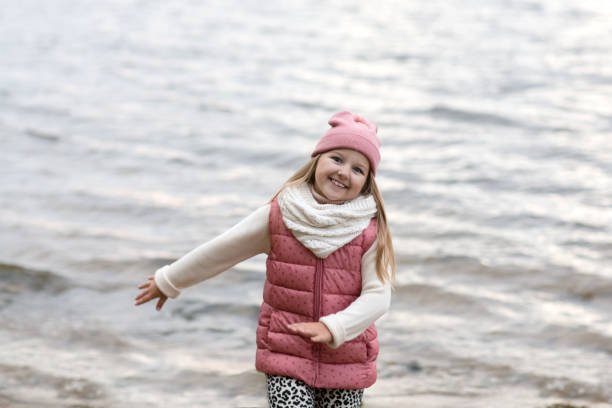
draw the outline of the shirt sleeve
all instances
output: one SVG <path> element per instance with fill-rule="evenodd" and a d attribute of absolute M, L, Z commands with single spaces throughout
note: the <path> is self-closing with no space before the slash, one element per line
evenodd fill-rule
<path fill-rule="evenodd" d="M 228 269 L 242 261 L 261 253 L 268 253 L 270 249 L 269 228 L 268 219 L 269 221 L 270 204 L 261 207 L 230 229 L 213 239 L 192 250 L 176 261 L 157 270 L 155 274 L 155 282 L 162 293 L 171 298 L 177 297 L 182 289 L 211 278 Z"/>
<path fill-rule="evenodd" d="M 388 281 L 384 284 L 379 280 L 376 271 L 376 261 L 377 241 L 375 241 L 367 252 L 362 256 L 362 290 L 360 296 L 344 310 L 320 318 L 320 322 L 326 325 L 332 335 L 332 341 L 327 345 L 333 348 L 337 348 L 345 342 L 349 341 L 355 338 L 365 331 L 370 325 L 387 312 L 390 306 L 391 296 L 391 285 Z"/>

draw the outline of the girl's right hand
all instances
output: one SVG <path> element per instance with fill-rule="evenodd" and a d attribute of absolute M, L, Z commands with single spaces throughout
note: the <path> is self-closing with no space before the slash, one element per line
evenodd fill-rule
<path fill-rule="evenodd" d="M 148 276 L 147 281 L 138 286 L 138 289 L 142 289 L 142 291 L 135 299 L 135 306 L 138 306 L 156 298 L 160 298 L 159 299 L 156 306 L 156 310 L 159 311 L 161 310 L 167 298 L 159 289 L 156 284 L 153 276 Z"/>
<path fill-rule="evenodd" d="M 296 323 L 288 326 L 290 331 L 303 337 L 309 338 L 312 342 L 317 343 L 329 343 L 333 340 L 333 336 L 328 328 L 321 322 L 305 322 L 303 323 Z"/>

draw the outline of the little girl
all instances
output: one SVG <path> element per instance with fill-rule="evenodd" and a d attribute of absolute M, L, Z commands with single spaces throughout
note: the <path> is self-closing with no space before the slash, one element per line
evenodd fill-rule
<path fill-rule="evenodd" d="M 269 407 L 360 407 L 364 389 L 376 381 L 377 333 L 374 322 L 388 310 L 395 271 L 394 253 L 382 199 L 374 178 L 380 159 L 377 125 L 345 110 L 334 115 L 329 121 L 331 127 L 319 141 L 311 155 L 311 160 L 293 175 L 267 205 L 263 206 L 225 233 L 193 250 L 172 264 L 164 266 L 139 287 L 142 291 L 135 299 L 136 306 L 159 297 L 156 309 L 161 309 L 168 297 L 175 298 L 182 289 L 212 277 L 257 254 L 268 253 L 266 278 L 256 334 L 256 369 L 266 374 Z"/>

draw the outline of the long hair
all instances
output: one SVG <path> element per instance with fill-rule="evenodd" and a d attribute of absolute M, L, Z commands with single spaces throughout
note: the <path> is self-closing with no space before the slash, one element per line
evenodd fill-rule
<path fill-rule="evenodd" d="M 377 209 L 376 217 L 377 221 L 377 240 L 376 267 L 377 276 L 382 283 L 390 282 L 392 285 L 395 279 L 396 271 L 395 257 L 390 230 L 388 225 L 382 196 L 378 188 L 372 171 L 370 170 L 363 188 L 360 194 L 371 194 L 375 201 Z M 280 188 L 270 201 L 272 201 L 287 187 L 300 184 L 304 182 L 314 185 L 316 167 L 321 154 L 318 154 L 309 161 L 294 173 Z"/>

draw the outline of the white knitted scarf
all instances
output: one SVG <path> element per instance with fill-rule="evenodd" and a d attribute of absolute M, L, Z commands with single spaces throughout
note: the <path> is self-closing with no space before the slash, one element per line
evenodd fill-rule
<path fill-rule="evenodd" d="M 283 220 L 288 229 L 293 233 L 294 237 L 319 258 L 324 258 L 356 237 L 369 225 L 371 219 L 377 212 L 375 200 L 371 195 L 364 196 L 360 195 L 352 200 L 339 204 L 322 204 L 316 201 L 308 183 L 304 183 L 299 185 L 286 187 L 278 196 L 278 201 Z"/>

